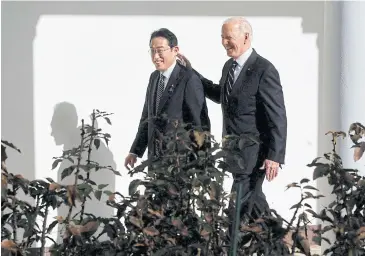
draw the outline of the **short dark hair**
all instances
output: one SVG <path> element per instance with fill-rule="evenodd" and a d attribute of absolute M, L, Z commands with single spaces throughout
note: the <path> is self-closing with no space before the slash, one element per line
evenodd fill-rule
<path fill-rule="evenodd" d="M 178 45 L 178 41 L 177 38 L 174 33 L 173 33 L 169 30 L 166 28 L 161 28 L 161 29 L 154 31 L 151 35 L 150 40 L 150 44 L 153 39 L 157 37 L 162 37 L 166 39 L 168 42 L 170 48 L 175 47 Z"/>

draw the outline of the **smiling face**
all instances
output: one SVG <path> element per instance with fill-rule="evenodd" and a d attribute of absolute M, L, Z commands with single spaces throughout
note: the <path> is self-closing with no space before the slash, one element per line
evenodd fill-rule
<path fill-rule="evenodd" d="M 228 56 L 233 58 L 236 59 L 240 56 L 248 49 L 249 49 L 251 43 L 249 39 L 249 34 L 241 31 L 240 28 L 239 22 L 232 21 L 227 23 L 223 24 L 222 29 L 222 36 L 221 34 L 222 40 L 222 44 L 226 50 Z"/>
<path fill-rule="evenodd" d="M 169 42 L 166 38 L 162 37 L 154 37 L 151 41 L 150 46 L 150 50 L 152 61 L 158 71 L 164 71 L 168 69 L 173 63 L 176 59 L 177 54 L 179 50 L 177 46 L 171 47 L 170 46 Z"/>

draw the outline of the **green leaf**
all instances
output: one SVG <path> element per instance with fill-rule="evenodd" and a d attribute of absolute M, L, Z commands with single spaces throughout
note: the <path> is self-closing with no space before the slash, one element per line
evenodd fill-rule
<path fill-rule="evenodd" d="M 108 190 L 105 190 L 102 192 L 109 196 L 114 193 Z"/>
<path fill-rule="evenodd" d="M 72 157 L 68 157 L 67 160 L 68 160 L 72 163 L 74 164 L 74 159 L 73 161 Z"/>
<path fill-rule="evenodd" d="M 96 186 L 97 185 L 96 182 L 92 181 L 94 180 L 88 179 L 87 178 L 86 182 L 92 185 Z"/>
<path fill-rule="evenodd" d="M 308 185 L 307 185 L 303 187 L 303 189 L 307 189 L 319 191 L 318 189 L 312 186 Z"/>
<path fill-rule="evenodd" d="M 52 164 L 52 170 L 54 170 L 58 165 L 60 163 L 64 160 L 61 159 L 59 159 L 55 160 Z"/>
<path fill-rule="evenodd" d="M 112 170 L 115 175 L 121 176 L 120 172 L 113 170 Z"/>
<path fill-rule="evenodd" d="M 45 179 L 51 183 L 55 183 L 55 181 L 51 178 L 47 178 Z"/>
<path fill-rule="evenodd" d="M 99 150 L 100 144 L 100 139 L 94 139 L 94 144 L 97 150 L 98 148 Z"/>
<path fill-rule="evenodd" d="M 58 224 L 58 220 L 56 220 L 52 222 L 47 229 L 47 233 L 50 234 L 54 227 Z"/>
<path fill-rule="evenodd" d="M 78 184 L 77 187 L 79 190 L 86 190 L 91 189 L 92 191 L 92 188 L 90 184 L 86 183 L 81 183 L 83 184 Z"/>
<path fill-rule="evenodd" d="M 291 205 L 290 211 L 292 209 L 296 209 L 302 207 L 302 204 L 300 203 L 298 203 L 296 204 L 292 206 Z"/>
<path fill-rule="evenodd" d="M 333 208 L 337 203 L 337 201 L 335 201 L 331 202 L 328 206 L 328 208 Z"/>
<path fill-rule="evenodd" d="M 139 179 L 135 179 L 137 180 L 134 180 L 130 183 L 129 188 L 129 195 L 131 196 L 135 194 L 137 187 L 141 184 L 141 180 Z"/>
<path fill-rule="evenodd" d="M 320 165 L 322 163 L 317 163 L 318 160 L 322 158 L 323 157 L 318 157 L 314 159 L 311 164 L 307 164 L 308 167 L 311 167 Z"/>
<path fill-rule="evenodd" d="M 111 125 L 112 124 L 109 118 L 108 117 L 104 117 L 104 118 L 109 125 Z"/>
<path fill-rule="evenodd" d="M 297 184 L 299 183 L 294 182 L 290 184 L 289 183 L 286 187 L 286 191 L 287 190 L 290 188 L 294 188 L 292 187 L 299 188 L 301 187 Z"/>
<path fill-rule="evenodd" d="M 101 200 L 102 192 L 101 190 L 98 190 L 94 192 L 94 194 L 97 200 L 98 198 L 99 202 Z"/>
<path fill-rule="evenodd" d="M 75 168 L 74 166 L 70 166 L 70 167 L 64 169 L 61 174 L 61 180 L 62 180 L 66 177 L 70 176 L 73 172 Z"/>
<path fill-rule="evenodd" d="M 312 208 L 312 206 L 306 203 L 303 205 L 309 208 Z"/>
<path fill-rule="evenodd" d="M 312 193 L 308 192 L 305 192 L 305 193 L 307 196 L 307 198 L 314 198 L 315 197 Z"/>
<path fill-rule="evenodd" d="M 101 190 L 109 185 L 110 184 L 100 184 L 99 186 L 98 184 L 98 189 Z"/>
<path fill-rule="evenodd" d="M 152 183 L 156 186 L 163 186 L 168 184 L 168 182 L 164 180 L 158 179 L 159 180 L 154 180 L 150 182 Z"/>
<path fill-rule="evenodd" d="M 23 236 L 25 238 L 26 238 L 33 235 L 33 229 L 31 225 L 30 227 L 28 227 L 26 228 L 24 233 Z"/>
<path fill-rule="evenodd" d="M 304 211 L 306 211 L 312 214 L 314 216 L 312 217 L 319 218 L 319 215 L 311 209 L 307 209 Z"/>
<path fill-rule="evenodd" d="M 325 176 L 329 171 L 330 166 L 327 164 L 317 164 L 317 166 L 314 171 L 313 174 L 313 180 L 317 180 L 315 179 Z"/>
<path fill-rule="evenodd" d="M 107 146 L 109 145 L 108 142 L 109 144 L 109 139 L 105 137 L 104 138 L 105 142 Z"/>
<path fill-rule="evenodd" d="M 21 152 L 14 144 L 4 140 L 1 140 L 1 144 L 2 143 L 11 148 L 19 152 L 20 154 Z"/>
<path fill-rule="evenodd" d="M 204 174 L 202 175 L 198 175 L 198 179 L 200 180 L 202 184 L 207 185 L 210 183 L 210 177 Z"/>
<path fill-rule="evenodd" d="M 302 179 L 300 182 L 301 184 L 306 183 L 308 183 L 310 180 L 306 178 Z"/>
<path fill-rule="evenodd" d="M 50 203 L 53 209 L 56 209 L 58 202 L 56 197 L 54 196 L 52 196 L 51 203 Z"/>

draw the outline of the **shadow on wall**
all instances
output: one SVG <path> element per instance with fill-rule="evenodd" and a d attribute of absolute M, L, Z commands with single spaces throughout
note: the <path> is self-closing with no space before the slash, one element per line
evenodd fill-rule
<path fill-rule="evenodd" d="M 77 127 L 78 121 L 78 117 L 76 108 L 73 104 L 66 102 L 62 102 L 55 105 L 53 116 L 51 122 L 51 135 L 54 139 L 56 145 L 58 146 L 62 145 L 64 151 L 72 149 L 79 146 L 81 142 L 81 127 Z M 94 194 L 90 195 L 93 200 L 88 200 L 85 205 L 85 213 L 90 213 L 98 217 L 109 217 L 113 215 L 115 211 L 111 207 L 106 205 L 107 195 L 103 193 L 100 201 L 95 198 Z M 115 161 L 112 153 L 106 145 L 101 141 L 98 149 L 93 145 L 91 153 L 91 160 L 98 163 L 101 166 L 110 166 L 115 170 L 117 169 Z M 90 180 L 94 181 L 97 185 L 104 184 L 109 184 L 104 190 L 115 191 L 115 178 L 114 173 L 106 169 L 101 169 L 97 171 L 92 170 L 90 174 Z M 59 165 L 57 182 L 63 184 L 74 184 L 75 178 L 74 173 L 67 177 L 61 180 L 61 175 L 64 169 L 65 169 L 73 164 L 69 160 L 65 160 Z M 63 204 L 58 210 L 57 215 L 66 218 L 69 210 L 68 206 Z M 73 210 L 71 217 L 81 210 L 81 203 L 77 201 L 76 206 Z M 85 165 L 89 154 L 86 150 L 82 155 L 81 165 Z M 81 170 L 81 175 L 85 178 L 87 173 Z M 85 120 L 85 124 L 91 124 L 91 119 L 89 120 Z M 77 163 L 77 158 L 73 157 L 75 163 Z M 96 130 L 98 127 L 97 122 L 95 126 Z"/>
<path fill-rule="evenodd" d="M 240 2 L 235 1 L 231 2 L 166 2 L 162 5 L 154 1 L 138 2 L 43 2 L 12 2 L 2 2 L 2 94 L 1 98 L 2 104 L 2 138 L 11 141 L 21 149 L 24 154 L 20 155 L 9 155 L 9 170 L 16 170 L 29 179 L 35 179 L 35 160 L 33 94 L 33 41 L 36 36 L 36 30 L 38 21 L 42 15 L 139 15 L 200 16 L 231 16 L 242 15 L 254 17 L 301 17 L 303 21 L 303 33 L 318 33 L 319 63 L 322 63 L 323 37 L 323 15 L 324 3 L 307 1 L 299 2 L 248 1 Z M 319 118 L 320 126 L 324 124 L 330 113 L 337 113 L 336 109 L 332 110 L 328 102 L 332 97 L 323 92 L 334 91 L 323 87 L 322 69 L 320 65 L 319 70 L 319 97 L 328 97 L 324 104 L 320 104 Z M 320 129 L 320 135 L 329 129 Z M 338 3 L 330 3 L 334 5 Z"/>
<path fill-rule="evenodd" d="M 342 4 L 335 2 L 305 1 L 301 2 L 297 1 L 293 2 L 286 1 L 280 2 L 269 1 L 199 2 L 166 2 L 162 5 L 154 1 L 138 2 L 20 2 L 12 2 L 2 2 L 2 123 L 2 138 L 11 141 L 23 151 L 22 155 L 9 155 L 8 170 L 16 170 L 29 179 L 35 179 L 34 127 L 33 103 L 33 41 L 36 35 L 36 28 L 39 18 L 43 15 L 150 15 L 191 16 L 237 16 L 241 15 L 255 17 L 301 17 L 303 21 L 303 33 L 318 33 L 319 63 L 318 94 L 319 108 L 318 119 L 319 127 L 318 152 L 322 153 L 328 151 L 329 145 L 323 134 L 328 130 L 337 128 L 336 114 L 339 110 L 334 107 L 338 97 L 338 92 L 330 89 L 340 82 L 338 68 L 338 60 L 332 60 L 330 56 L 338 56 L 336 41 L 324 42 L 325 25 L 329 34 L 325 38 L 338 38 L 334 30 L 338 28 L 338 23 L 334 22 L 324 23 L 324 8 L 338 9 L 337 5 Z M 61 128 L 53 131 L 56 142 L 67 137 L 69 145 L 73 143 L 73 137 L 76 141 L 78 131 L 76 125 L 68 127 L 68 136 L 58 134 L 64 124 L 58 124 Z M 111 154 L 108 150 L 100 149 L 102 157 L 109 158 Z"/>

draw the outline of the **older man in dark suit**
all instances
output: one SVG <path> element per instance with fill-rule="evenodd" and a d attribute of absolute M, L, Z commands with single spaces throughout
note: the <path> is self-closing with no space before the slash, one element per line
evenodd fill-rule
<path fill-rule="evenodd" d="M 262 189 L 262 185 L 266 174 L 267 180 L 271 181 L 277 176 L 280 165 L 284 164 L 287 132 L 287 121 L 283 93 L 279 75 L 277 70 L 271 62 L 261 56 L 251 47 L 252 29 L 248 21 L 240 16 L 225 21 L 222 27 L 222 43 L 230 59 L 225 62 L 219 84 L 215 84 L 195 71 L 200 77 L 203 83 L 206 96 L 214 102 L 221 104 L 223 116 L 223 136 L 231 135 L 251 137 L 260 143 L 248 140 L 241 148 L 237 147 L 236 152 L 243 160 L 239 165 L 231 153 L 226 159 L 233 174 L 234 181 L 233 190 L 241 189 L 240 193 L 243 206 L 241 214 L 247 214 L 256 217 L 266 211 L 269 207 Z M 190 65 L 188 60 L 180 54 L 180 59 L 187 64 Z"/>
<path fill-rule="evenodd" d="M 210 131 L 210 122 L 202 83 L 198 76 L 191 70 L 182 65 L 176 61 L 177 55 L 179 51 L 178 41 L 175 35 L 167 29 L 163 28 L 152 33 L 150 40 L 150 47 L 151 57 L 156 69 L 151 75 L 148 84 L 143 110 L 135 140 L 132 145 L 129 153 L 125 160 L 125 168 L 134 167 L 138 157 L 142 157 L 147 147 L 148 149 L 148 156 L 153 158 L 162 156 L 163 145 L 158 141 L 158 134 L 166 134 L 170 126 L 167 120 L 178 120 L 186 124 L 191 124 L 192 128 Z"/>

